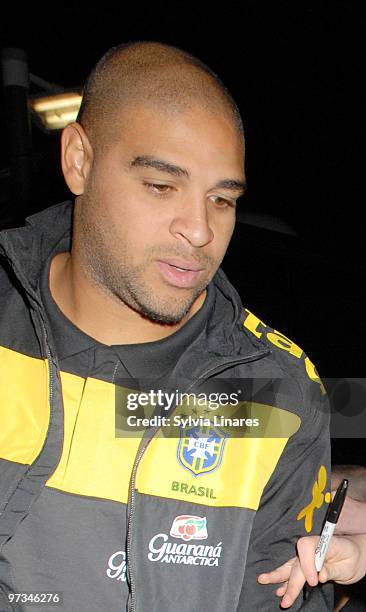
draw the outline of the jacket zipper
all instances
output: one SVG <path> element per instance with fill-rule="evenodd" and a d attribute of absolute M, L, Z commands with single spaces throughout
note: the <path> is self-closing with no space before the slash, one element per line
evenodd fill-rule
<path fill-rule="evenodd" d="M 135 459 L 130 482 L 129 507 L 129 515 L 127 525 L 127 571 L 129 579 L 130 597 L 128 608 L 129 612 L 136 612 L 136 605 L 135 588 L 130 561 L 131 557 L 132 543 L 132 525 L 135 503 L 135 487 L 136 475 L 139 464 L 151 440 L 160 428 L 157 427 L 152 434 L 141 446 Z M 244 358 L 240 358 L 214 367 L 205 371 L 193 381 L 185 392 L 189 392 L 196 383 L 204 379 L 207 379 L 233 366 L 256 361 L 270 354 L 270 349 Z"/>
<path fill-rule="evenodd" d="M 50 414 L 50 423 L 53 413 L 53 394 L 54 382 L 53 373 L 54 363 L 53 365 L 51 354 L 48 345 L 47 340 L 46 342 L 46 349 L 47 357 L 49 368 L 50 383 L 49 386 L 49 392 Z"/>
<path fill-rule="evenodd" d="M 49 370 L 49 394 L 50 414 L 50 418 L 49 422 L 51 425 L 54 410 L 53 409 L 53 400 L 54 392 L 53 394 L 54 386 L 54 374 L 55 366 L 52 359 L 51 353 L 48 342 L 46 328 L 41 317 L 41 324 L 43 329 L 46 352 Z M 44 445 L 46 444 L 47 438 L 47 433 L 46 437 Z M 43 449 L 42 447 L 39 454 L 41 454 Z M 37 462 L 38 456 L 36 460 Z"/>

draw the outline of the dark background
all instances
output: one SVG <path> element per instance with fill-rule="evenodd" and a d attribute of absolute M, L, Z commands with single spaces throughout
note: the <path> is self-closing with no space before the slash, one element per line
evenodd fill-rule
<path fill-rule="evenodd" d="M 103 53 L 113 45 L 130 40 L 157 40 L 180 47 L 196 55 L 218 73 L 238 102 L 246 129 L 248 192 L 241 203 L 237 228 L 223 267 L 241 295 L 245 305 L 263 320 L 293 339 L 307 352 L 323 377 L 365 377 L 365 232 L 363 176 L 365 164 L 362 92 L 365 23 L 362 19 L 361 4 L 354 2 L 266 2 L 242 0 L 225 2 L 218 9 L 200 3 L 164 2 L 123 4 L 71 2 L 65 5 L 18 3 L 4 15 L 0 27 L 1 47 L 14 46 L 27 50 L 31 72 L 49 81 L 66 87 L 81 86 L 91 68 Z M 69 197 L 59 170 L 59 134 L 47 135 L 32 126 L 32 190 L 27 215 Z M 12 195 L 9 154 L 11 133 L 1 111 L 0 138 L 0 224 L 9 225 L 17 212 L 17 203 Z M 365 438 L 352 440 L 338 439 L 333 442 L 333 461 L 366 464 Z M 0 109 L 4 107 L 4 96 L 1 92 Z"/>

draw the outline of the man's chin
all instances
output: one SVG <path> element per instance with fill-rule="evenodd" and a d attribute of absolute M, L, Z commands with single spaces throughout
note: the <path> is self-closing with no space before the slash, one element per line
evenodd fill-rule
<path fill-rule="evenodd" d="M 155 308 L 150 306 L 144 305 L 139 305 L 138 311 L 142 317 L 146 318 L 153 322 L 163 325 L 169 325 L 173 326 L 178 324 L 187 318 L 189 314 L 192 307 L 192 303 L 190 301 L 189 305 L 176 311 L 160 308 Z"/>
<path fill-rule="evenodd" d="M 175 310 L 172 307 L 172 301 L 168 304 L 155 305 L 139 304 L 138 307 L 138 311 L 141 316 L 161 325 L 169 325 L 174 326 L 186 321 L 197 312 L 204 302 L 206 294 L 206 288 L 200 290 L 199 294 L 192 295 L 189 301 L 184 304 L 177 305 Z"/>
<path fill-rule="evenodd" d="M 148 319 L 153 322 L 161 325 L 172 326 L 172 327 L 182 322 L 186 315 L 174 315 L 161 313 L 157 313 L 150 311 L 142 311 L 141 309 L 140 314 L 143 318 Z"/>

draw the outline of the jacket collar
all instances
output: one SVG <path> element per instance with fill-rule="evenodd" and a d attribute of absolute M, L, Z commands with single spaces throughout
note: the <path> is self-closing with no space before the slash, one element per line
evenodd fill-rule
<path fill-rule="evenodd" d="M 0 252 L 8 261 L 26 292 L 33 296 L 37 291 L 39 276 L 44 263 L 60 242 L 65 242 L 65 247 L 68 251 L 71 246 L 72 204 L 69 200 L 51 207 L 41 212 L 28 217 L 24 227 L 13 228 L 0 232 Z"/>

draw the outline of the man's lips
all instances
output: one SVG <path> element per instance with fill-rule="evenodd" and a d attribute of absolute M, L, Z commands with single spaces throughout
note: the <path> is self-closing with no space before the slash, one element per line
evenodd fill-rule
<path fill-rule="evenodd" d="M 171 258 L 168 260 L 160 260 L 156 262 L 160 271 L 165 280 L 171 285 L 178 287 L 187 288 L 195 286 L 200 273 L 205 268 L 196 262 L 191 262 L 178 258 Z"/>
<path fill-rule="evenodd" d="M 174 267 L 182 269 L 186 271 L 198 271 L 203 270 L 205 266 L 203 266 L 203 265 L 193 261 L 191 262 L 181 258 L 170 258 L 163 260 L 159 260 L 160 263 L 164 263 Z"/>

